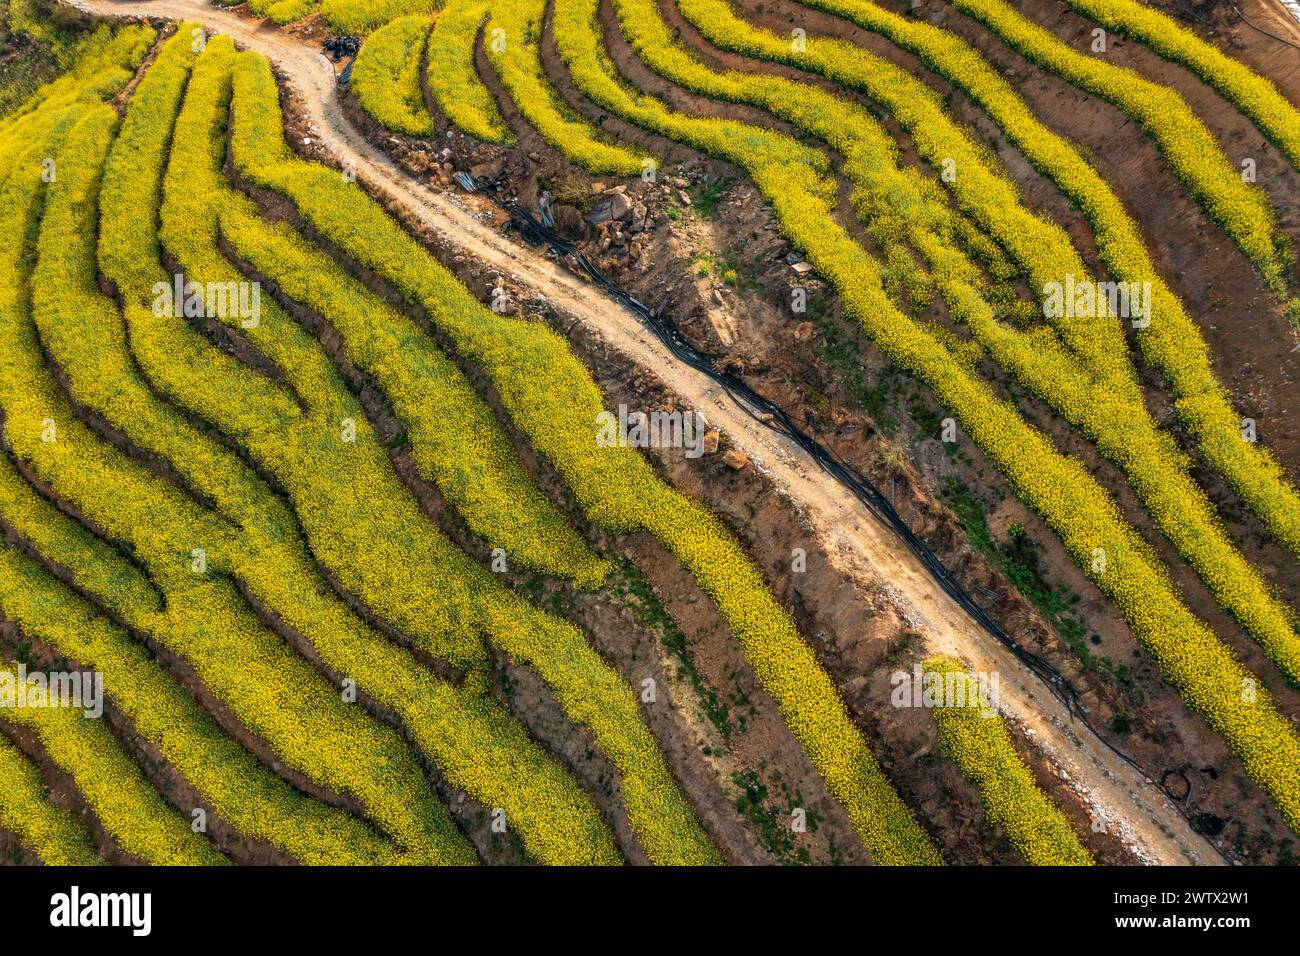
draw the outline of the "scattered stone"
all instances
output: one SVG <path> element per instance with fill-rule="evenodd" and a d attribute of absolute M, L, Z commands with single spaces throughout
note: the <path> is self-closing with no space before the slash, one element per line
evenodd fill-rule
<path fill-rule="evenodd" d="M 740 471 L 746 468 L 750 462 L 749 458 L 741 451 L 733 448 L 728 450 L 723 456 L 723 462 L 730 468 L 736 471 Z"/>
<path fill-rule="evenodd" d="M 715 454 L 718 449 L 720 441 L 720 432 L 716 429 L 709 429 L 704 435 L 702 441 L 702 446 L 704 454 Z"/>
<path fill-rule="evenodd" d="M 621 187 L 609 193 L 610 211 L 611 220 L 623 221 L 629 218 L 634 205 Z"/>
<path fill-rule="evenodd" d="M 504 163 L 502 159 L 498 159 L 476 164 L 471 167 L 469 171 L 470 175 L 477 181 L 493 179 L 501 173 L 504 167 Z"/>
<path fill-rule="evenodd" d="M 632 209 L 632 203 L 621 188 L 609 192 L 606 197 L 589 212 L 586 218 L 589 223 L 599 224 L 611 221 L 620 221 L 629 215 Z"/>
<path fill-rule="evenodd" d="M 808 321 L 804 321 L 796 326 L 793 331 L 793 337 L 796 341 L 801 343 L 810 341 L 813 336 L 814 327 L 812 322 Z"/>
<path fill-rule="evenodd" d="M 573 238 L 581 236 L 585 230 L 585 223 L 581 211 L 572 205 L 560 204 L 552 207 L 552 213 L 555 223 L 555 229 L 563 235 Z"/>

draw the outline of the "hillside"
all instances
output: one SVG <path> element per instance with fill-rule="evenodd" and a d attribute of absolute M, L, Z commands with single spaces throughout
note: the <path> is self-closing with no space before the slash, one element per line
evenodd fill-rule
<path fill-rule="evenodd" d="M 53 702 L 0 706 L 0 861 L 21 864 L 510 864 L 1293 865 L 1300 829 L 1300 443 L 1300 303 L 1294 249 L 1300 217 L 1300 85 L 1282 7 L 1096 0 L 511 0 L 210 4 L 194 0 L 82 0 L 74 7 L 9 2 L 0 44 L 0 427 L 0 694 L 73 673 L 102 681 L 102 716 Z"/>

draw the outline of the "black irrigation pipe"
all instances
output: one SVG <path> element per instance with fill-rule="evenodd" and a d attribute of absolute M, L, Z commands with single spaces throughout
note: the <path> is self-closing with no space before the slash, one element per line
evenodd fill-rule
<path fill-rule="evenodd" d="M 1054 666 L 1013 639 L 967 591 L 944 564 L 918 536 L 871 480 L 796 425 L 785 410 L 754 390 L 740 377 L 718 367 L 714 359 L 695 348 L 664 313 L 666 302 L 652 310 L 604 275 L 582 252 L 530 212 L 497 196 L 504 176 L 478 182 L 467 174 L 458 174 L 457 181 L 470 191 L 483 193 L 511 216 L 511 223 L 529 244 L 546 246 L 560 256 L 570 257 L 603 290 L 628 310 L 681 362 L 696 370 L 720 386 L 737 405 L 752 418 L 795 443 L 827 473 L 856 496 L 869 511 L 891 529 L 903 541 L 943 590 L 982 628 L 1026 665 L 1066 708 L 1072 720 L 1077 720 L 1101 743 L 1169 798 L 1190 824 L 1191 782 L 1185 795 L 1176 799 L 1163 784 L 1168 772 L 1159 781 L 1105 737 L 1083 712 L 1076 689 Z"/>
<path fill-rule="evenodd" d="M 751 417 L 795 443 L 825 471 L 856 496 L 879 519 L 892 528 L 949 596 L 977 623 L 1031 669 L 1035 671 L 1074 716 L 1079 713 L 1078 694 L 1071 685 L 1053 666 L 1009 636 L 963 587 L 936 555 L 924 544 L 881 491 L 867 477 L 797 426 L 785 410 L 754 390 L 735 373 L 719 369 L 715 361 L 690 344 L 660 307 L 653 311 L 602 274 L 581 252 L 538 221 L 531 213 L 509 204 L 502 204 L 525 239 L 535 244 L 545 243 L 560 254 L 572 257 L 596 283 L 637 317 L 679 361 L 712 379 Z"/>
<path fill-rule="evenodd" d="M 1229 0 L 1229 4 L 1241 21 L 1259 33 L 1297 49 L 1300 49 L 1300 45 L 1293 41 L 1280 36 L 1260 26 L 1246 16 L 1238 7 L 1236 3 Z"/>

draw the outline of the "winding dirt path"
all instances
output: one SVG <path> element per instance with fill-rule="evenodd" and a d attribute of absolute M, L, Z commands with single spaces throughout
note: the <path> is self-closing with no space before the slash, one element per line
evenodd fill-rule
<path fill-rule="evenodd" d="M 388 193 L 417 218 L 472 255 L 519 282 L 597 332 L 609 346 L 660 379 L 685 402 L 701 410 L 800 506 L 815 531 L 839 557 L 844 571 L 878 583 L 897 604 L 908 621 L 929 636 L 929 650 L 959 655 L 978 671 L 999 672 L 1002 710 L 1022 727 L 1096 812 L 1143 860 L 1155 864 L 1219 864 L 1223 860 L 1188 824 L 1166 796 L 1072 719 L 1042 683 L 959 609 L 890 530 L 872 518 L 852 495 L 823 473 L 799 449 L 748 417 L 702 374 L 679 365 L 627 312 L 566 270 L 501 234 L 450 197 L 428 189 L 398 168 L 351 124 L 337 100 L 335 67 L 321 52 L 280 31 L 274 24 L 245 19 L 199 0 L 69 0 L 75 6 L 97 14 L 194 20 L 269 58 L 292 83 L 324 146 L 342 163 L 351 162 L 360 181 Z"/>

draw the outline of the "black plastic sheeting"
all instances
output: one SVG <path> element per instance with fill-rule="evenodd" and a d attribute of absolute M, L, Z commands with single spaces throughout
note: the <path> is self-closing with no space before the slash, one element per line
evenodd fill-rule
<path fill-rule="evenodd" d="M 361 48 L 362 43 L 360 38 L 354 35 L 344 35 L 328 39 L 323 45 L 324 51 L 332 56 L 336 63 L 347 57 L 355 57 Z"/>
<path fill-rule="evenodd" d="M 652 310 L 609 279 L 578 249 L 528 211 L 498 196 L 502 178 L 476 181 L 464 173 L 467 182 L 456 177 L 467 190 L 485 194 L 511 216 L 512 225 L 530 245 L 545 245 L 558 255 L 572 259 L 605 292 L 633 314 L 679 361 L 712 379 L 749 416 L 798 445 L 823 470 L 851 492 L 879 520 L 886 524 L 920 561 L 930 575 L 972 620 L 1025 664 L 1065 706 L 1072 719 L 1078 721 L 1100 742 L 1165 794 L 1197 831 L 1201 832 L 1189 810 L 1193 790 L 1189 778 L 1177 771 L 1167 771 L 1159 781 L 1099 732 L 1082 710 L 1076 689 L 1053 665 L 1015 640 L 979 604 L 898 513 L 889 499 L 862 473 L 797 426 L 784 409 L 758 393 L 735 374 L 719 368 L 714 359 L 695 348 L 664 313 L 665 303 Z M 1178 774 L 1186 783 L 1186 792 L 1175 797 L 1164 784 L 1170 773 Z"/>

